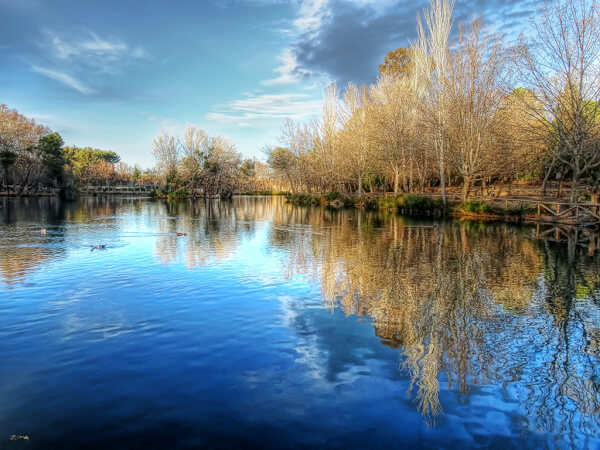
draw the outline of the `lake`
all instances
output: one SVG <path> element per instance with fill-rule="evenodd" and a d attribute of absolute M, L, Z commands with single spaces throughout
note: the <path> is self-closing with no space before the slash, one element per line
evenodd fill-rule
<path fill-rule="evenodd" d="M 70 448 L 319 447 L 370 448 L 393 447 L 448 448 L 598 448 L 600 444 L 600 252 L 592 244 L 549 234 L 539 239 L 535 227 L 399 217 L 388 213 L 292 206 L 280 197 L 239 197 L 231 201 L 154 201 L 138 198 L 88 197 L 71 204 L 52 198 L 0 199 L 0 448 Z"/>

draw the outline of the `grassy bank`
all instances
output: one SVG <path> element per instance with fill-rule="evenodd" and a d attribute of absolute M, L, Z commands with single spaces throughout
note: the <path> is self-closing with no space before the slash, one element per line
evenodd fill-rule
<path fill-rule="evenodd" d="M 522 220 L 524 216 L 533 212 L 532 208 L 527 206 L 519 207 L 511 207 L 505 208 L 495 204 L 488 203 L 478 199 L 474 199 L 455 206 L 452 212 L 453 215 L 466 219 L 472 218 L 478 220 L 499 220 L 518 221 Z"/>
<path fill-rule="evenodd" d="M 355 207 L 365 209 L 378 209 L 408 215 L 433 216 L 451 216 L 469 220 L 487 220 L 520 221 L 527 214 L 532 213 L 528 207 L 516 208 L 506 208 L 476 199 L 465 202 L 444 204 L 442 200 L 426 196 L 412 195 L 384 196 L 362 195 L 351 195 L 334 192 L 324 195 L 294 194 L 286 194 L 287 201 L 294 204 L 303 205 L 314 205 L 336 207 Z"/>

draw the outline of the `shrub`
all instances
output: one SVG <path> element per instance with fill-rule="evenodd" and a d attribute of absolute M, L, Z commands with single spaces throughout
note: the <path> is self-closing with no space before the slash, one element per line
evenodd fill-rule
<path fill-rule="evenodd" d="M 381 197 L 377 200 L 377 204 L 378 208 L 387 210 L 391 209 L 393 210 L 397 210 L 399 205 L 398 204 L 398 198 L 396 197 L 387 197 L 383 196 L 385 197 Z"/>
<path fill-rule="evenodd" d="M 496 207 L 478 199 L 474 199 L 461 203 L 457 208 L 458 211 L 464 213 L 472 213 L 476 214 L 489 215 L 502 214 L 501 208 Z"/>
<path fill-rule="evenodd" d="M 327 194 L 325 197 L 328 202 L 332 202 L 335 200 L 341 200 L 343 199 L 343 195 L 340 193 L 336 191 L 335 191 Z"/>
<path fill-rule="evenodd" d="M 307 205 L 312 204 L 314 203 L 314 199 L 312 196 L 304 194 L 294 193 L 287 193 L 286 196 L 287 201 L 290 203 L 301 205 Z"/>
<path fill-rule="evenodd" d="M 233 191 L 231 190 L 224 190 L 219 193 L 221 199 L 224 200 L 229 200 L 231 199 L 233 195 Z"/>
<path fill-rule="evenodd" d="M 459 213 L 468 214 L 505 216 L 516 217 L 521 217 L 531 212 L 532 208 L 526 205 L 516 206 L 505 208 L 498 205 L 493 205 L 477 199 L 473 199 L 462 203 L 456 207 L 455 211 Z"/>
<path fill-rule="evenodd" d="M 79 190 L 73 185 L 68 185 L 70 186 L 65 186 L 61 187 L 60 192 L 60 197 L 64 200 L 68 201 L 72 201 L 76 200 L 79 196 Z"/>
<path fill-rule="evenodd" d="M 166 194 L 169 199 L 176 199 L 185 198 L 189 196 L 189 195 L 188 191 L 184 189 L 180 189 L 180 190 L 166 192 L 168 193 Z"/>
<path fill-rule="evenodd" d="M 410 195 L 403 195 L 397 198 L 398 207 L 411 213 L 432 213 L 444 210 L 445 208 L 443 201 L 440 199 L 434 199 L 426 196 Z"/>
<path fill-rule="evenodd" d="M 368 195 L 361 195 L 363 196 L 359 196 L 354 199 L 354 206 L 358 207 L 359 208 L 369 209 L 373 209 L 377 208 L 377 200 L 374 198 Z"/>

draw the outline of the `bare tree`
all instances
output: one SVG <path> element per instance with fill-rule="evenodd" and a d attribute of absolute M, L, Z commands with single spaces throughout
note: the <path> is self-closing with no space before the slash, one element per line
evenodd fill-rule
<path fill-rule="evenodd" d="M 180 149 L 176 138 L 164 130 L 154 139 L 152 154 L 156 160 L 159 169 L 165 177 L 167 188 L 173 183 L 174 183 L 177 176 L 180 160 Z"/>
<path fill-rule="evenodd" d="M 434 148 L 438 163 L 440 184 L 443 202 L 446 202 L 446 167 L 447 151 L 444 133 L 446 120 L 448 113 L 445 89 L 449 55 L 449 39 L 452 26 L 452 14 L 454 6 L 454 0 L 431 0 L 430 7 L 424 13 L 425 22 L 427 29 L 426 33 L 420 19 L 418 25 L 418 34 L 424 42 L 420 45 L 426 50 L 431 62 L 426 61 L 418 66 L 421 70 L 418 76 L 427 78 L 429 87 L 428 94 L 426 98 L 426 119 L 431 126 Z"/>
<path fill-rule="evenodd" d="M 179 141 L 179 145 L 183 154 L 182 163 L 182 167 L 189 185 L 197 189 L 202 182 L 204 166 L 208 155 L 209 145 L 210 140 L 208 134 L 202 129 L 191 126 L 189 126 L 184 130 L 183 135 Z"/>
<path fill-rule="evenodd" d="M 447 135 L 453 151 L 448 157 L 449 162 L 454 170 L 461 176 L 463 183 L 462 200 L 467 201 L 472 183 L 483 180 L 500 172 L 504 162 L 511 159 L 505 155 L 499 158 L 500 142 L 497 137 L 502 128 L 500 123 L 503 116 L 499 112 L 504 103 L 505 93 L 503 88 L 506 69 L 506 60 L 501 38 L 489 34 L 484 28 L 481 20 L 474 20 L 467 28 L 461 27 L 456 46 L 449 59 L 445 91 L 450 113 L 446 119 Z"/>
<path fill-rule="evenodd" d="M 371 87 L 371 95 L 375 104 L 375 115 L 376 129 L 374 137 L 379 147 L 379 158 L 385 167 L 392 170 L 394 183 L 394 193 L 399 194 L 400 178 L 407 179 L 406 172 L 407 165 L 412 167 L 413 157 L 412 152 L 413 146 L 416 106 L 415 101 L 416 97 L 410 80 L 405 76 L 400 77 L 386 74 L 380 76 L 376 85 Z M 404 191 L 408 190 L 406 181 L 404 181 Z M 412 183 L 412 173 L 410 177 Z"/>
<path fill-rule="evenodd" d="M 600 146 L 598 124 L 600 114 L 600 3 L 596 0 L 558 0 L 552 4 L 548 2 L 540 12 L 539 19 L 534 22 L 534 33 L 531 39 L 523 39 L 515 54 L 519 63 L 520 80 L 533 92 L 543 108 L 538 111 L 531 108 L 531 102 L 522 101 L 522 105 L 544 125 L 555 142 L 554 157 L 571 170 L 572 184 L 570 201 L 576 201 L 578 188 L 581 178 L 591 170 L 600 166 Z"/>
<path fill-rule="evenodd" d="M 350 82 L 343 96 L 344 102 L 344 125 L 343 138 L 344 160 L 348 169 L 348 175 L 352 174 L 358 183 L 358 191 L 359 195 L 363 193 L 363 179 L 368 169 L 372 167 L 373 163 L 373 142 L 371 138 L 371 127 L 373 126 L 371 102 L 368 89 L 364 86 L 359 88 Z"/>

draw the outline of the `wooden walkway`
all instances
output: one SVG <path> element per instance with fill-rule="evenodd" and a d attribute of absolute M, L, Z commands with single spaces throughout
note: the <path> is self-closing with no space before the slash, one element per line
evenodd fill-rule
<path fill-rule="evenodd" d="M 567 225 L 574 225 L 591 226 L 600 224 L 600 204 L 594 203 L 572 203 L 553 200 L 540 200 L 520 198 L 513 198 L 505 197 L 490 203 L 501 202 L 505 208 L 516 207 L 520 209 L 529 209 L 532 213 L 525 216 L 525 220 L 532 222 L 545 223 L 555 223 Z"/>
<path fill-rule="evenodd" d="M 499 198 L 490 196 L 472 196 L 469 200 L 479 200 L 494 205 L 499 205 L 506 209 L 511 208 L 526 210 L 529 214 L 524 215 L 524 219 L 529 222 L 583 226 L 600 226 L 600 204 L 584 202 L 574 203 L 567 202 L 559 199 L 543 198 L 537 198 L 529 196 L 504 196 Z M 456 204 L 461 202 L 460 193 L 451 191 L 447 193 L 448 202 Z M 437 198 L 441 198 L 441 193 L 430 193 L 416 194 L 415 195 L 425 196 Z M 385 193 L 386 196 L 393 196 L 393 193 Z"/>
<path fill-rule="evenodd" d="M 82 195 L 149 195 L 154 190 L 158 188 L 155 186 L 143 185 L 145 186 L 89 186 L 81 187 L 80 191 Z"/>

